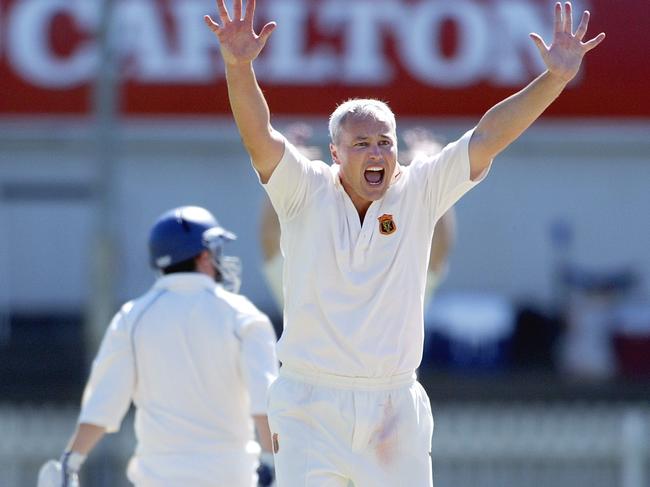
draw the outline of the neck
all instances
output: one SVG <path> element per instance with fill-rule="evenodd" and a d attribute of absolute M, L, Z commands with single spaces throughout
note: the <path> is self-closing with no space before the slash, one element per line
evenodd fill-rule
<path fill-rule="evenodd" d="M 362 224 L 363 224 L 365 216 L 369 207 L 371 203 L 372 202 L 368 202 L 368 204 L 364 206 L 366 207 L 360 208 L 355 205 L 355 206 L 357 209 L 359 216 L 361 225 Z"/>
<path fill-rule="evenodd" d="M 355 196 L 350 195 L 350 193 L 346 191 L 358 213 L 361 223 L 363 223 L 366 214 L 369 208 L 373 201 L 363 199 L 355 195 Z"/>
<path fill-rule="evenodd" d="M 346 193 L 350 199 L 353 205 L 358 212 L 361 223 L 363 223 L 364 218 L 368 209 L 372 203 L 372 201 L 362 198 L 352 191 L 344 180 L 344 179 L 339 176 L 342 185 Z"/>

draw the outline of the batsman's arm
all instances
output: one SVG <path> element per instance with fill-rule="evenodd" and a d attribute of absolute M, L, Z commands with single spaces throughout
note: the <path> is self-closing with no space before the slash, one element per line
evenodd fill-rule
<path fill-rule="evenodd" d="M 271 324 L 267 317 L 260 314 L 252 320 L 245 319 L 239 331 L 239 335 L 241 342 L 241 363 L 243 375 L 249 392 L 251 412 L 260 445 L 262 449 L 260 457 L 260 465 L 257 471 L 260 486 L 273 486 L 274 476 L 273 442 L 266 412 L 267 406 L 267 396 L 270 385 L 278 376 L 278 362 L 275 351 L 276 336 Z"/>
<path fill-rule="evenodd" d="M 70 440 L 66 449 L 66 451 L 72 451 L 84 455 L 88 455 L 90 452 L 103 437 L 106 433 L 106 427 L 88 423 L 80 423 Z"/>
<path fill-rule="evenodd" d="M 131 348 L 129 328 L 124 317 L 133 304 L 128 302 L 114 317 L 105 334 L 98 353 L 94 360 L 90 377 L 86 385 L 77 427 L 59 461 L 51 460 L 45 463 L 39 471 L 37 487 L 78 487 L 77 474 L 89 453 L 107 432 L 118 431 L 120 423 L 129 406 L 134 383 L 134 366 Z"/>
<path fill-rule="evenodd" d="M 263 452 L 269 452 L 269 453 L 273 451 L 272 440 L 270 429 L 268 421 L 268 417 L 264 415 L 257 414 L 252 416 L 254 421 L 255 427 L 258 437 L 259 442 Z"/>
<path fill-rule="evenodd" d="M 79 487 L 78 474 L 89 453 L 102 438 L 106 432 L 105 428 L 97 425 L 86 423 L 80 423 L 68 444 L 66 449 L 58 461 L 54 460 L 49 460 L 40 468 L 38 478 L 37 487 Z"/>
<path fill-rule="evenodd" d="M 263 183 L 267 182 L 284 153 L 284 138 L 271 127 L 269 107 L 257 82 L 252 63 L 258 56 L 276 25 L 274 22 L 267 23 L 257 36 L 253 29 L 253 22 L 255 7 L 255 0 L 247 0 L 245 13 L 242 19 L 242 0 L 234 0 L 232 18 L 226 8 L 224 0 L 217 0 L 220 24 L 205 15 L 204 21 L 219 40 L 221 54 L 225 64 L 227 85 L 231 109 L 243 142 Z"/>
<path fill-rule="evenodd" d="M 241 365 L 242 373 L 250 398 L 251 415 L 254 421 L 260 444 L 264 451 L 271 452 L 272 448 L 271 435 L 266 414 L 267 396 L 269 388 L 278 375 L 278 360 L 275 352 L 276 336 L 273 327 L 266 316 L 260 315 L 253 320 L 248 322 L 240 332 L 241 348 Z"/>
<path fill-rule="evenodd" d="M 469 147 L 472 179 L 479 177 L 488 166 L 493 158 L 521 135 L 561 93 L 567 84 L 578 72 L 584 55 L 599 44 L 605 37 L 604 32 L 586 42 L 582 42 L 587 30 L 590 12 L 584 11 L 579 25 L 574 34 L 572 27 L 572 9 L 570 1 L 563 5 L 558 2 L 555 6 L 555 19 L 553 40 L 551 46 L 547 46 L 539 35 L 535 34 L 530 35 L 539 50 L 547 70 L 522 90 L 492 107 L 481 119 L 474 132 Z"/>
<path fill-rule="evenodd" d="M 259 442 L 262 448 L 262 451 L 259 458 L 260 464 L 257 470 L 258 478 L 258 486 L 265 487 L 274 485 L 275 476 L 275 472 L 273 452 L 272 439 L 268 419 L 266 415 L 253 415 L 253 418 L 258 437 Z"/>

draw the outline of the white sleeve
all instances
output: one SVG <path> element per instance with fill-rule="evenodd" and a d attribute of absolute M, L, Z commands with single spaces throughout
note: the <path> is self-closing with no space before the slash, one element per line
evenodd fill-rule
<path fill-rule="evenodd" d="M 328 166 L 321 161 L 311 161 L 299 152 L 295 146 L 285 139 L 285 148 L 283 156 L 264 187 L 278 216 L 282 220 L 289 220 L 300 212 L 308 203 L 320 181 L 324 181 L 324 178 L 328 176 Z"/>
<path fill-rule="evenodd" d="M 275 350 L 276 342 L 276 336 L 269 319 L 258 319 L 248 323 L 241 332 L 241 357 L 242 369 L 249 393 L 251 406 L 251 415 L 266 414 L 266 398 L 269 387 L 278 376 L 278 363 Z"/>
<path fill-rule="evenodd" d="M 113 319 L 103 338 L 99 351 L 93 363 L 90 377 L 86 385 L 83 396 L 79 423 L 89 423 L 104 427 L 110 433 L 119 430 L 121 422 L 129 407 L 132 397 L 135 379 L 133 356 L 131 346 L 130 333 L 125 318 L 124 308 Z"/>
<path fill-rule="evenodd" d="M 484 179 L 487 175 L 489 168 L 484 171 L 479 178 L 474 180 L 470 179 L 471 169 L 469 155 L 469 143 L 474 130 L 472 128 L 456 141 L 449 144 L 437 155 L 427 160 L 414 162 L 414 170 L 419 173 L 424 172 L 420 175 L 427 185 L 426 192 L 431 199 L 430 203 L 434 213 L 434 223 L 466 193 Z"/>

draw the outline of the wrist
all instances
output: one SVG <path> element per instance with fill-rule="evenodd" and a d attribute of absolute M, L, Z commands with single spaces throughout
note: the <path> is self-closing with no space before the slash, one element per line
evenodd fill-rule
<path fill-rule="evenodd" d="M 61 457 L 60 461 L 62 468 L 66 474 L 78 473 L 81 467 L 86 459 L 86 455 L 80 453 L 72 450 L 67 450 L 69 451 L 65 451 Z"/>
<path fill-rule="evenodd" d="M 248 71 L 252 70 L 253 62 L 252 60 L 241 61 L 233 60 L 228 60 L 224 59 L 224 64 L 226 71 Z"/>
<path fill-rule="evenodd" d="M 274 458 L 273 453 L 266 451 L 262 451 L 259 458 L 260 458 L 260 463 L 270 466 L 274 466 Z"/>
<path fill-rule="evenodd" d="M 275 469 L 273 455 L 270 451 L 262 451 L 259 458 L 260 464 L 257 469 L 258 481 L 258 485 L 266 487 L 270 486 L 274 484 L 275 476 Z"/>
<path fill-rule="evenodd" d="M 568 83 L 572 80 L 574 76 L 567 77 L 567 75 L 547 70 L 545 74 L 548 79 L 552 82 L 557 85 L 560 90 L 564 89 Z"/>

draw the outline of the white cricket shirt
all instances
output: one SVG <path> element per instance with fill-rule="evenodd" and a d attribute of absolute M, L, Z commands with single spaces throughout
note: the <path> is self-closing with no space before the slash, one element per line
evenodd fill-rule
<path fill-rule="evenodd" d="M 468 132 L 431 159 L 415 159 L 408 167 L 400 166 L 401 174 L 389 188 L 384 196 L 370 205 L 362 225 L 357 211 L 340 182 L 338 164 L 330 166 L 321 161 L 309 161 L 286 140 L 284 155 L 265 187 L 279 218 L 281 226 L 281 247 L 285 260 L 283 275 L 285 300 L 283 333 L 277 347 L 279 361 L 296 369 L 353 377 L 385 377 L 414 371 L 420 364 L 423 347 L 423 304 L 430 246 L 435 223 L 459 198 L 484 178 L 487 172 L 475 181 L 471 181 L 468 146 L 473 130 Z"/>
<path fill-rule="evenodd" d="M 136 407 L 135 427 L 138 444 L 135 458 L 150 466 L 152 459 L 164 459 L 165 463 L 175 462 L 174 458 L 192 457 L 192 469 L 208 474 L 219 464 L 213 460 L 221 453 L 250 452 L 256 448 L 251 414 L 266 414 L 266 392 L 277 375 L 277 360 L 275 354 L 275 334 L 269 320 L 245 297 L 228 292 L 206 275 L 198 273 L 175 273 L 159 278 L 150 291 L 136 300 L 126 303 L 112 321 L 104 337 L 84 393 L 79 421 L 104 426 L 109 432 L 117 430 L 132 400 Z M 133 469 L 133 460 L 129 472 L 136 471 L 134 480 L 138 480 L 138 468 Z"/>

